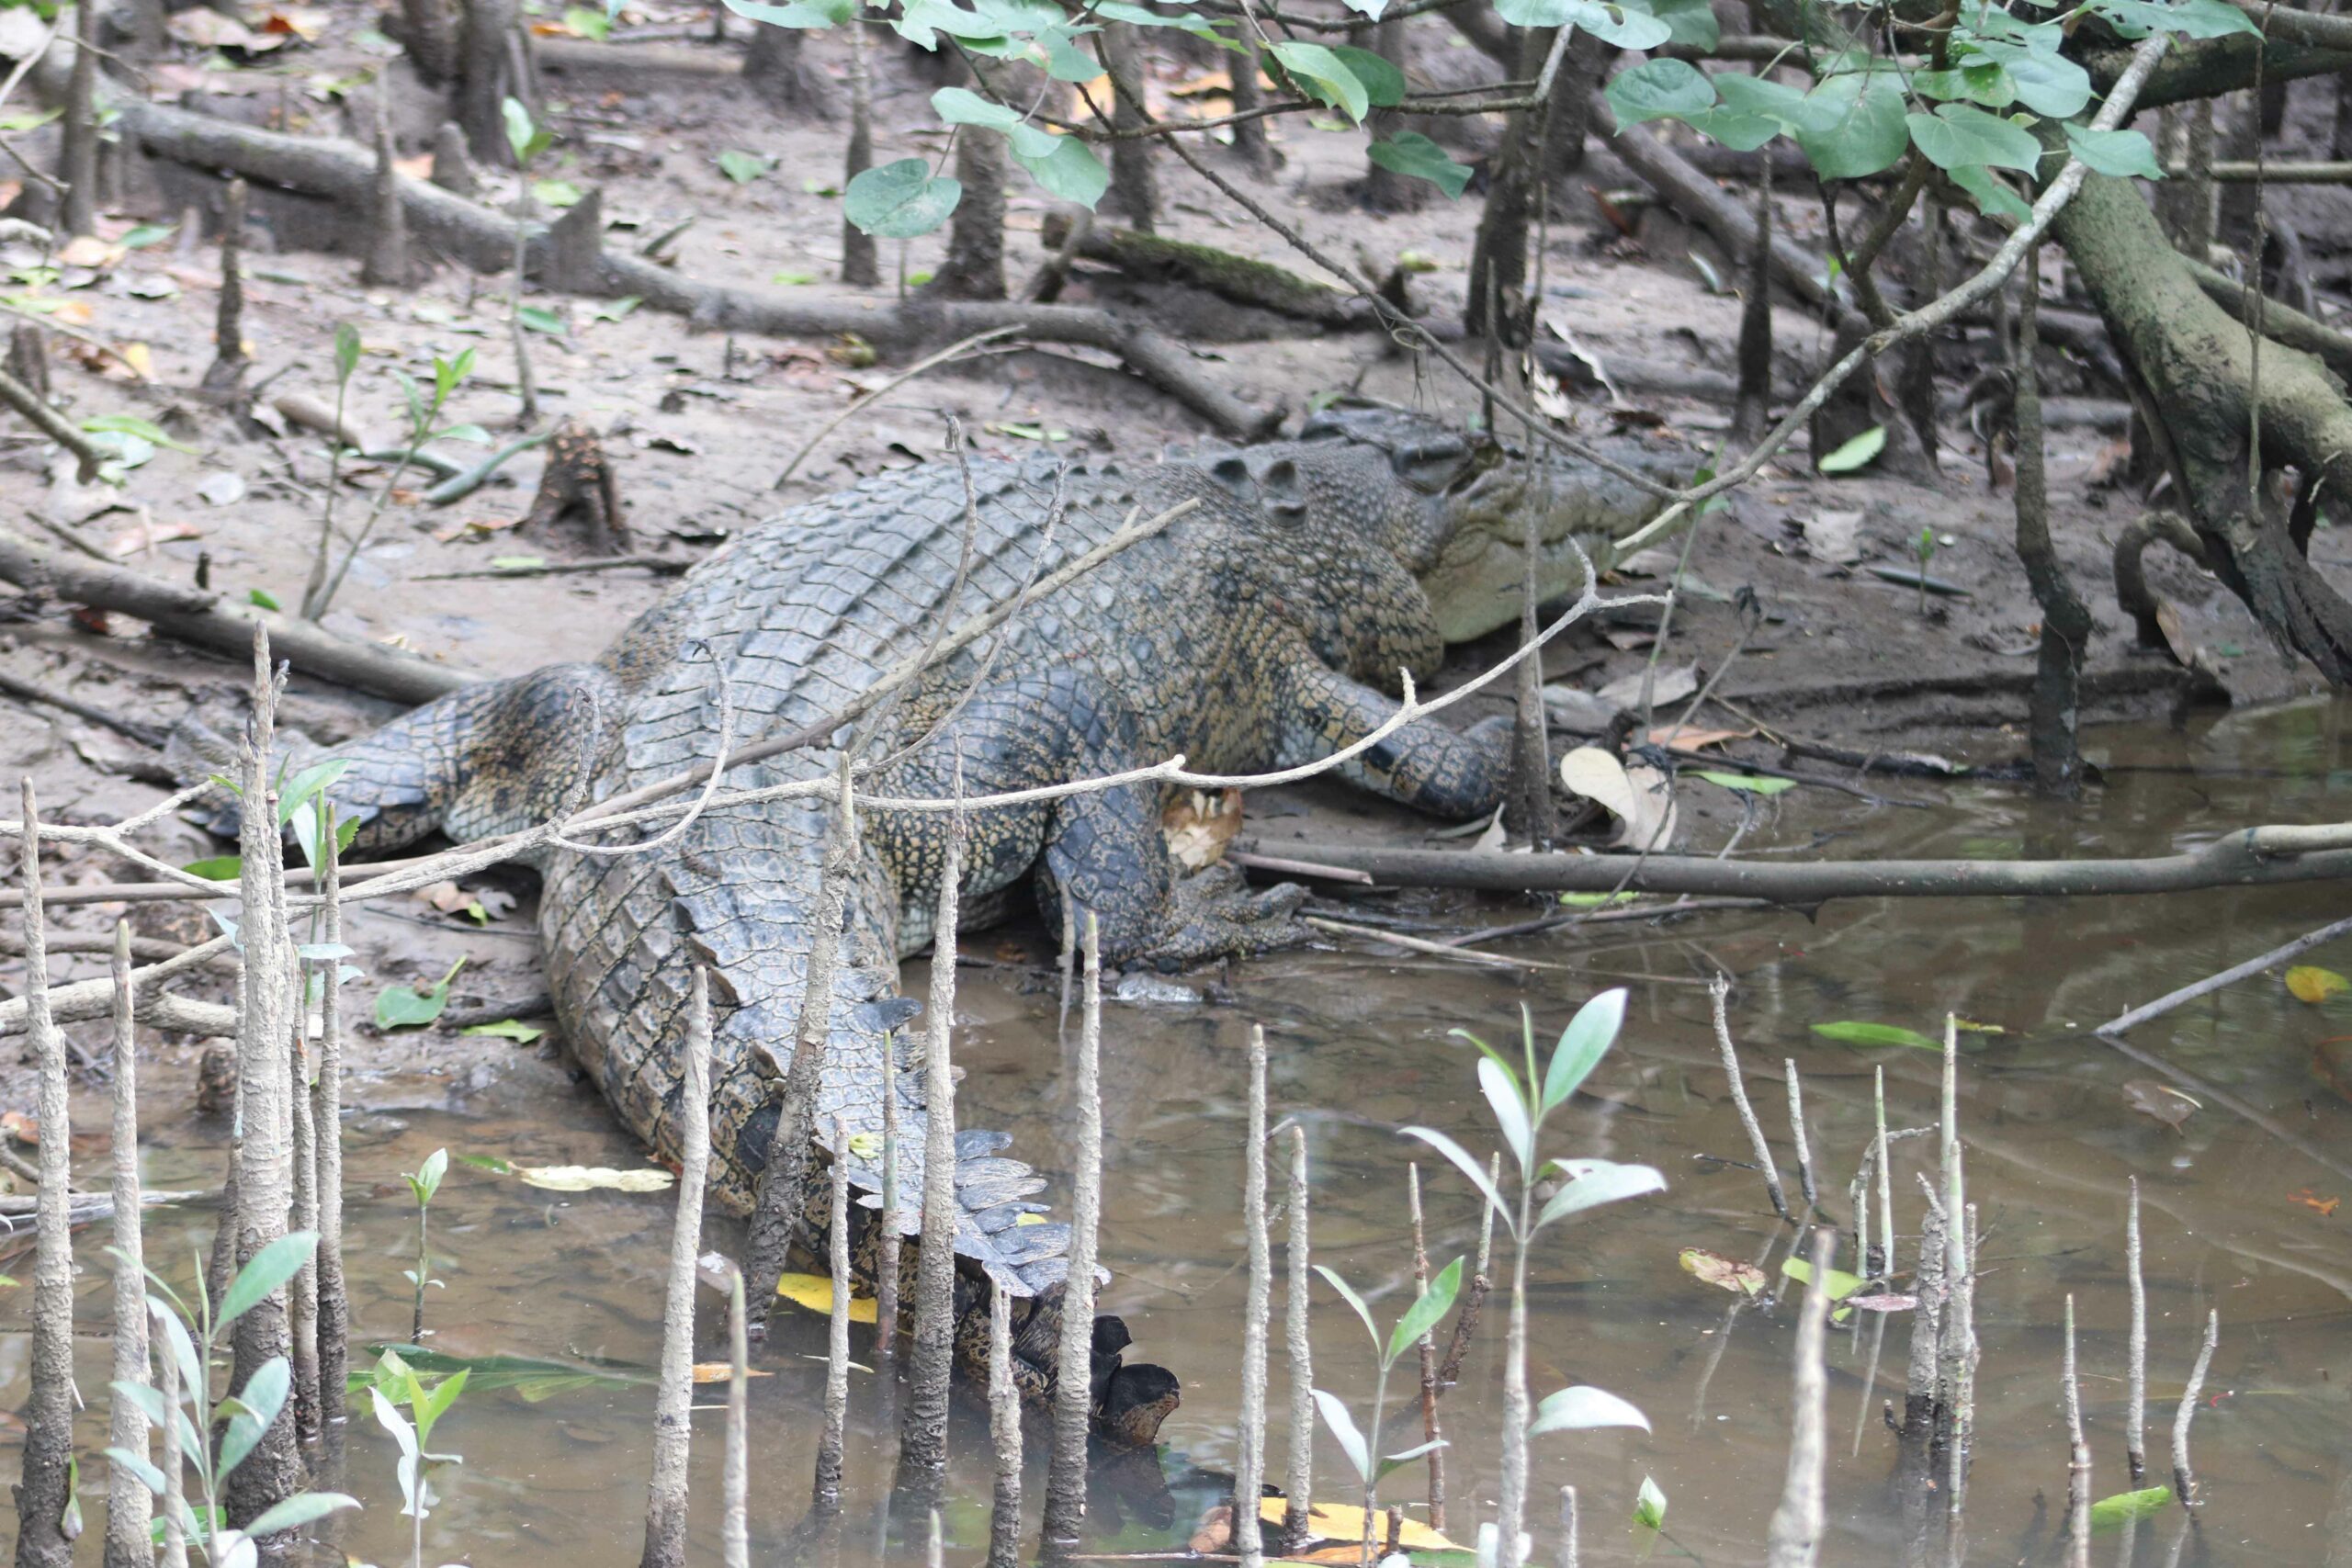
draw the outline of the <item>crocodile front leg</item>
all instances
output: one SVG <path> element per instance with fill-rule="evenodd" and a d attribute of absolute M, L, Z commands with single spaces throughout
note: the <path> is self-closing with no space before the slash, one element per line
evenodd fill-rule
<path fill-rule="evenodd" d="M 1358 786 L 1434 816 L 1464 821 L 1493 811 L 1501 802 L 1508 769 L 1508 747 L 1483 725 L 1465 735 L 1426 718 L 1407 724 L 1337 770 Z M 1398 702 L 1319 662 L 1303 646 L 1280 665 L 1271 683 L 1271 723 L 1278 767 L 1298 767 L 1327 757 L 1363 739 L 1396 715 Z"/>
<path fill-rule="evenodd" d="M 1176 878 L 1159 825 L 1158 785 L 1141 783 L 1029 805 L 980 809 L 971 813 L 961 884 L 963 897 L 976 902 L 1007 891 L 1034 871 L 1038 902 L 1051 925 L 1059 923 L 1066 903 L 1095 916 L 1105 962 L 1149 959 L 1180 964 L 1294 945 L 1306 935 L 1293 918 L 1305 891 L 1288 886 L 1252 892 L 1230 875 Z M 1130 771 L 1147 762 L 1134 715 L 1118 694 L 1100 679 L 1065 668 L 1005 681 L 985 689 L 887 776 L 882 794 L 941 797 L 961 791 L 966 796 L 1002 793 Z M 897 874 L 902 900 L 900 950 L 912 953 L 926 942 L 952 818 L 944 812 L 876 812 L 870 837 Z"/>

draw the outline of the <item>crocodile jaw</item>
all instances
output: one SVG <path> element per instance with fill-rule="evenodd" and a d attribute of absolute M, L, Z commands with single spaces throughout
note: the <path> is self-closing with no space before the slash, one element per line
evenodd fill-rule
<path fill-rule="evenodd" d="M 1468 642 L 1518 621 L 1524 593 L 1529 510 L 1542 508 L 1536 525 L 1535 575 L 1538 603 L 1583 591 L 1588 560 L 1596 551 L 1642 525 L 1659 509 L 1658 502 L 1598 472 L 1555 472 L 1549 488 L 1534 473 L 1517 464 L 1487 475 L 1441 502 L 1450 517 L 1433 562 L 1418 576 L 1446 643 Z"/>

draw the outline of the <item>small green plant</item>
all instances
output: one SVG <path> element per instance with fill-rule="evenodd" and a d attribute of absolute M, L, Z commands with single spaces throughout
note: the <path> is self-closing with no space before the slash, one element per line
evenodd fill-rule
<path fill-rule="evenodd" d="M 1317 1271 L 1341 1295 L 1361 1320 L 1372 1340 L 1378 1364 L 1367 1432 L 1360 1429 L 1345 1404 L 1334 1394 L 1317 1388 L 1312 1393 L 1327 1425 L 1349 1459 L 1363 1487 L 1364 1520 L 1363 1562 L 1372 1562 L 1374 1522 L 1379 1482 L 1396 1469 L 1444 1445 L 1443 1439 L 1432 1440 L 1395 1455 L 1379 1456 L 1380 1434 L 1389 1373 L 1399 1358 L 1445 1316 L 1459 1292 L 1464 1260 L 1459 1257 L 1438 1274 L 1398 1321 L 1385 1341 L 1366 1303 L 1334 1269 L 1317 1264 Z"/>
<path fill-rule="evenodd" d="M 501 106 L 505 136 L 520 177 L 514 205 L 514 255 L 509 291 L 510 337 L 516 364 L 516 378 L 520 403 L 516 417 L 517 426 L 528 426 L 537 416 L 536 380 L 527 352 L 526 331 L 532 330 L 531 314 L 522 303 L 533 195 L 532 168 L 537 160 L 554 144 L 551 131 L 535 123 L 526 106 L 513 96 L 506 96 Z M 543 310 L 537 313 L 544 319 L 548 313 Z"/>
<path fill-rule="evenodd" d="M 340 490 L 340 462 L 343 451 L 341 437 L 350 386 L 364 349 L 358 330 L 347 321 L 336 325 L 334 339 L 334 361 L 335 372 L 334 432 L 328 439 L 329 471 L 319 540 L 300 604 L 301 618 L 316 621 L 322 615 L 331 594 L 327 581 L 334 536 L 335 507 Z"/>
<path fill-rule="evenodd" d="M 489 434 L 479 424 L 462 423 L 442 426 L 438 423 L 453 394 L 471 378 L 475 352 L 469 347 L 451 358 L 433 358 L 434 385 L 429 398 L 406 371 L 394 371 L 404 399 L 406 419 L 403 445 L 390 479 L 376 494 L 368 515 L 339 562 L 315 595 L 306 592 L 303 610 L 305 619 L 321 619 L 342 584 L 353 561 L 365 546 L 423 446 L 444 438 L 487 445 Z M 346 325 L 337 330 L 337 366 L 346 382 L 345 347 L 348 343 L 350 363 L 356 365 L 357 336 Z M 331 525 L 319 542 L 321 562 L 330 550 L 333 536 Z"/>
<path fill-rule="evenodd" d="M 1620 987 L 1593 998 L 1574 1017 L 1540 1069 L 1531 1012 L 1522 1007 L 1522 1049 L 1518 1062 L 1465 1030 L 1451 1032 L 1479 1049 L 1479 1084 L 1517 1175 L 1515 1201 L 1509 1201 L 1487 1168 L 1446 1134 L 1426 1127 L 1408 1127 L 1405 1134 L 1430 1145 L 1471 1180 L 1505 1226 L 1513 1241 L 1510 1326 L 1505 1368 L 1502 1479 L 1498 1521 L 1480 1527 L 1480 1561 L 1512 1568 L 1524 1560 L 1527 1545 L 1522 1528 L 1527 1493 L 1529 1441 L 1548 1432 L 1649 1424 L 1638 1408 L 1603 1390 L 1579 1385 L 1549 1395 L 1531 1418 L 1527 1388 L 1526 1283 L 1530 1248 L 1541 1231 L 1584 1211 L 1665 1189 L 1665 1179 L 1654 1168 L 1600 1159 L 1544 1156 L 1541 1139 L 1547 1120 L 1569 1100 L 1614 1042 L 1622 1026 L 1627 993 Z M 1558 1184 L 1539 1213 L 1533 1205 L 1538 1186 L 1555 1179 Z"/>
<path fill-rule="evenodd" d="M 417 1205 L 417 1256 L 414 1269 L 406 1271 L 414 1287 L 412 1343 L 421 1345 L 424 1336 L 424 1294 L 429 1277 L 427 1249 L 430 1206 L 447 1172 L 448 1158 L 447 1148 L 440 1148 L 426 1157 L 416 1173 L 402 1173 Z"/>
<path fill-rule="evenodd" d="M 235 1322 L 282 1287 L 308 1262 L 318 1242 L 314 1232 L 296 1232 L 263 1246 L 235 1276 L 214 1309 L 203 1288 L 203 1260 L 195 1262 L 195 1285 L 185 1299 L 151 1269 L 143 1271 L 153 1287 L 146 1303 L 158 1330 L 158 1356 L 168 1358 L 176 1382 L 177 1401 L 169 1403 L 161 1390 L 143 1383 L 114 1382 L 114 1395 L 135 1403 L 158 1429 L 169 1424 L 177 1433 L 179 1459 L 195 1469 L 202 1504 L 190 1506 L 178 1483 L 143 1455 L 110 1447 L 107 1458 L 134 1472 L 165 1505 L 164 1532 L 177 1531 L 201 1550 L 210 1568 L 251 1568 L 257 1559 L 255 1540 L 361 1505 L 355 1498 L 337 1493 L 298 1493 L 271 1506 L 242 1531 L 225 1528 L 220 1496 L 228 1478 L 249 1458 L 284 1410 L 291 1384 L 291 1366 L 282 1355 L 260 1366 L 239 1392 L 215 1403 L 210 1396 L 208 1362 Z M 218 1430 L 218 1451 L 205 1438 Z"/>
<path fill-rule="evenodd" d="M 463 1462 L 459 1454 L 427 1452 L 435 1424 L 455 1404 L 467 1384 L 469 1374 L 464 1369 L 428 1384 L 393 1350 L 383 1351 L 372 1374 L 356 1374 L 354 1382 L 364 1382 L 377 1422 L 393 1438 L 401 1451 L 397 1472 L 404 1502 L 402 1512 L 413 1520 L 411 1568 L 423 1568 L 424 1521 L 437 1500 L 427 1479 L 432 1469 Z M 410 1416 L 401 1415 L 404 1404 Z"/>
<path fill-rule="evenodd" d="M 1928 612 L 1928 570 L 1937 549 L 1938 541 L 1932 527 L 1923 527 L 1914 547 L 1918 571 L 1917 590 L 1919 613 L 1924 619 Z"/>

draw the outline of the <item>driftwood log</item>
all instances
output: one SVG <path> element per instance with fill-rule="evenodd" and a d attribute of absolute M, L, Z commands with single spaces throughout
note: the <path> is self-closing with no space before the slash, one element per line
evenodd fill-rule
<path fill-rule="evenodd" d="M 299 671 L 401 702 L 422 705 L 481 677 L 470 671 L 347 637 L 311 623 L 270 615 L 206 590 L 169 583 L 140 572 L 63 553 L 0 529 L 0 578 L 23 589 L 46 591 L 61 600 L 132 615 L 169 637 L 232 657 L 250 651 L 256 620 L 268 623 L 274 650 Z"/>
<path fill-rule="evenodd" d="M 598 298 L 639 297 L 648 307 L 681 315 L 708 331 L 818 339 L 854 333 L 881 350 L 898 352 L 999 326 L 1012 326 L 1031 341 L 1089 347 L 1116 355 L 1140 377 L 1188 407 L 1220 433 L 1238 439 L 1256 438 L 1278 425 L 1284 411 L 1256 406 L 1218 387 L 1182 345 L 1147 326 L 1086 307 L 988 301 L 906 301 L 888 309 L 862 310 L 860 301 L 808 299 L 778 290 L 700 284 L 639 256 L 605 252 L 600 193 L 593 190 L 552 226 L 532 225 L 526 243 L 526 267 L 532 276 L 559 290 Z M 334 200 L 356 213 L 371 210 L 376 159 L 356 143 L 258 130 L 164 105 L 125 100 L 119 106 L 119 132 L 151 155 Z M 398 189 L 411 234 L 441 254 L 481 273 L 505 270 L 513 263 L 514 226 L 511 218 L 430 184 L 398 176 Z"/>

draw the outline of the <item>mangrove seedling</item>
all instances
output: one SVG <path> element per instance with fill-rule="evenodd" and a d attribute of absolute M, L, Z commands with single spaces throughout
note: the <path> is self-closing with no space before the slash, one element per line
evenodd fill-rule
<path fill-rule="evenodd" d="M 202 1551 L 209 1568 L 254 1568 L 257 1540 L 299 1528 L 334 1512 L 360 1506 L 355 1498 L 337 1493 L 300 1492 L 278 1501 L 241 1530 L 226 1528 L 220 1503 L 222 1487 L 285 1410 L 291 1386 L 291 1364 L 282 1354 L 262 1364 L 238 1393 L 214 1403 L 209 1394 L 209 1363 L 237 1320 L 286 1285 L 311 1258 L 318 1240 L 315 1233 L 296 1231 L 259 1247 L 222 1292 L 216 1311 L 203 1288 L 204 1260 L 196 1259 L 196 1286 L 185 1298 L 152 1269 L 142 1270 L 153 1287 L 146 1304 L 157 1328 L 163 1387 L 119 1380 L 110 1385 L 116 1397 L 132 1400 L 167 1438 L 163 1449 L 171 1470 L 192 1464 L 199 1484 L 200 1506 L 187 1502 L 180 1477 L 152 1462 L 147 1455 L 115 1448 L 105 1450 L 109 1461 L 136 1473 L 163 1504 L 166 1534 L 175 1529 Z M 217 1451 L 204 1438 L 218 1431 Z"/>
<path fill-rule="evenodd" d="M 1919 612 L 1923 618 L 1928 615 L 1928 578 L 1929 566 L 1937 550 L 1937 539 L 1932 527 L 1923 527 L 1914 548 L 1918 570 L 1917 592 Z"/>
<path fill-rule="evenodd" d="M 1634 1406 L 1599 1389 L 1577 1387 L 1555 1393 L 1531 1421 L 1527 1387 L 1526 1286 L 1530 1247 L 1542 1230 L 1588 1209 L 1665 1189 L 1664 1178 L 1654 1168 L 1592 1158 L 1544 1157 L 1541 1137 L 1547 1120 L 1569 1100 L 1613 1043 L 1623 1024 L 1627 992 L 1618 987 L 1589 1000 L 1562 1032 L 1546 1065 L 1539 1068 L 1531 1012 L 1522 1005 L 1522 1050 L 1519 1063 L 1465 1030 L 1452 1031 L 1482 1053 L 1477 1067 L 1481 1089 L 1518 1175 L 1515 1201 L 1508 1201 L 1485 1166 L 1445 1134 L 1424 1126 L 1408 1127 L 1406 1133 L 1437 1149 L 1477 1189 L 1510 1234 L 1514 1245 L 1508 1348 L 1505 1362 L 1502 1482 L 1498 1522 L 1481 1526 L 1481 1560 L 1513 1568 L 1525 1559 L 1527 1543 L 1521 1529 L 1527 1492 L 1529 1439 L 1548 1431 L 1631 1425 L 1647 1427 L 1647 1421 Z M 1557 1187 L 1539 1213 L 1532 1202 L 1538 1185 L 1555 1179 Z M 1482 1541 L 1493 1530 L 1492 1551 Z"/>
<path fill-rule="evenodd" d="M 424 1334 L 424 1294 L 429 1277 L 427 1249 L 430 1205 L 447 1169 L 448 1158 L 447 1148 L 440 1148 L 426 1157 L 416 1173 L 402 1173 L 417 1205 L 418 1219 L 416 1264 L 413 1269 L 405 1271 L 414 1286 L 412 1343 L 421 1345 Z"/>
<path fill-rule="evenodd" d="M 469 1371 L 462 1369 L 428 1386 L 394 1350 L 385 1349 L 367 1384 L 375 1417 L 399 1446 L 398 1477 L 403 1498 L 402 1513 L 413 1518 L 411 1568 L 423 1568 L 423 1525 L 437 1498 L 426 1479 L 432 1468 L 463 1462 L 459 1454 L 426 1452 L 435 1423 L 455 1404 L 466 1385 Z M 411 1414 L 401 1416 L 402 1404 Z"/>
<path fill-rule="evenodd" d="M 1390 1472 L 1446 1444 L 1439 1438 L 1396 1455 L 1379 1455 L 1380 1435 L 1388 1376 L 1397 1359 L 1445 1316 L 1459 1292 L 1464 1260 L 1458 1257 L 1433 1279 L 1384 1340 L 1367 1303 L 1338 1273 L 1327 1266 L 1316 1265 L 1317 1271 L 1342 1296 L 1364 1325 L 1372 1340 L 1378 1364 L 1368 1430 L 1360 1430 L 1345 1403 L 1322 1388 L 1312 1392 L 1325 1421 L 1345 1453 L 1362 1483 L 1363 1515 L 1363 1560 L 1367 1568 L 1372 1562 L 1377 1485 Z"/>

